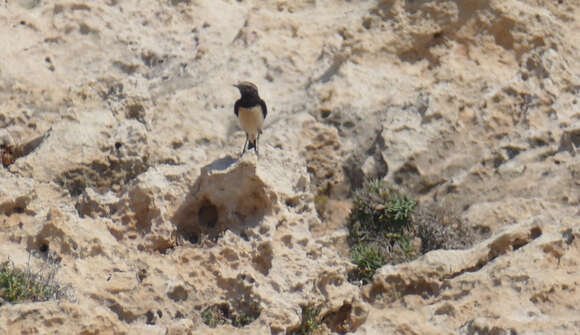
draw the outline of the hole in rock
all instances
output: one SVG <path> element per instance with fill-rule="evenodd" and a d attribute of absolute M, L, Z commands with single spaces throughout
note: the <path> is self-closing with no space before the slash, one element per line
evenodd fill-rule
<path fill-rule="evenodd" d="M 535 227 L 530 230 L 530 237 L 533 239 L 535 239 L 542 235 L 542 231 L 540 227 Z"/>
<path fill-rule="evenodd" d="M 137 273 L 137 278 L 140 283 L 146 278 L 148 274 L 146 269 L 140 269 Z"/>
<path fill-rule="evenodd" d="M 354 331 L 366 320 L 366 316 L 364 311 L 358 307 L 354 307 L 350 304 L 345 302 L 338 310 L 328 312 L 327 314 L 323 316 L 322 320 L 333 332 L 341 334 Z"/>
<path fill-rule="evenodd" d="M 44 243 L 39 246 L 39 251 L 43 253 L 47 252 L 49 250 L 49 246 L 48 243 Z"/>
<path fill-rule="evenodd" d="M 151 311 L 147 311 L 146 316 L 146 324 L 150 325 L 154 325 L 155 323 L 155 317 L 153 312 Z"/>
<path fill-rule="evenodd" d="M 186 240 L 193 244 L 197 244 L 199 241 L 199 236 L 197 234 L 193 233 L 188 233 L 190 234 L 185 234 L 183 235 Z"/>
<path fill-rule="evenodd" d="M 567 245 L 571 245 L 573 242 L 575 238 L 571 228 L 569 228 L 564 231 L 562 231 L 562 236 Z"/>
<path fill-rule="evenodd" d="M 322 118 L 325 119 L 329 117 L 331 113 L 331 110 L 324 109 L 323 108 L 320 112 Z"/>
<path fill-rule="evenodd" d="M 217 225 L 218 219 L 218 212 L 216 206 L 207 200 L 204 201 L 198 212 L 198 219 L 200 224 L 205 226 L 209 228 L 213 228 Z"/>

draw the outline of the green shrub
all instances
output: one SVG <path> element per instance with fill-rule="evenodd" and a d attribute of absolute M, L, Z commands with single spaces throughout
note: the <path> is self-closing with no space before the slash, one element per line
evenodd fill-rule
<path fill-rule="evenodd" d="M 366 180 L 361 189 L 354 194 L 354 206 L 349 215 L 347 225 L 349 232 L 348 241 L 351 248 L 351 260 L 359 267 L 349 275 L 351 280 L 356 281 L 361 280 L 365 284 L 369 282 L 377 269 L 387 263 L 398 263 L 408 261 L 416 257 L 417 253 L 413 248 L 413 238 L 412 215 L 417 203 L 414 200 L 392 189 L 387 188 L 382 181 L 375 180 Z"/>
<path fill-rule="evenodd" d="M 464 248 L 472 244 L 474 239 L 474 232 L 465 226 L 451 208 L 443 207 L 437 203 L 431 203 L 420 206 L 411 198 L 387 187 L 382 181 L 374 180 L 368 180 L 363 183 L 363 187 L 354 194 L 353 207 L 347 220 L 348 236 L 348 242 L 351 249 L 351 260 L 358 267 L 349 274 L 349 280 L 366 284 L 370 282 L 377 269 L 386 264 L 396 264 L 409 261 L 429 251 L 437 249 L 451 249 Z"/>
<path fill-rule="evenodd" d="M 385 239 L 387 234 L 404 234 L 411 223 L 411 216 L 417 203 L 412 199 L 403 195 L 392 189 L 387 189 L 381 181 L 371 180 L 364 183 L 362 189 L 356 192 L 354 198 L 354 206 L 348 218 L 349 237 L 349 241 L 352 246 L 361 243 L 377 242 L 381 243 Z"/>
<path fill-rule="evenodd" d="M 12 303 L 17 303 L 29 301 L 35 302 L 40 301 L 45 301 L 53 299 L 58 299 L 64 296 L 64 289 L 59 285 L 55 283 L 54 279 L 55 271 L 49 271 L 48 274 L 38 273 L 32 273 L 29 264 L 25 270 L 17 269 L 12 262 L 6 262 L 0 266 L 0 305 L 2 300 Z"/>

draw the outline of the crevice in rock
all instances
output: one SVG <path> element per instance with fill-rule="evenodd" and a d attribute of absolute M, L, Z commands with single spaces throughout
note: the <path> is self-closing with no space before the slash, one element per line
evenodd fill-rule
<path fill-rule="evenodd" d="M 506 233 L 499 236 L 488 245 L 489 250 L 487 254 L 484 258 L 480 258 L 476 263 L 459 271 L 442 275 L 435 273 L 419 273 L 414 276 L 403 277 L 403 274 L 396 274 L 390 275 L 379 281 L 374 283 L 368 290 L 365 299 L 370 302 L 376 301 L 380 297 L 381 301 L 391 302 L 407 295 L 418 295 L 426 299 L 439 295 L 444 286 L 444 282 L 455 278 L 465 273 L 478 271 L 488 264 L 496 258 L 519 249 L 523 247 L 535 239 L 542 235 L 541 227 L 535 226 L 530 229 L 527 235 Z"/>
<path fill-rule="evenodd" d="M 332 63 L 324 73 L 315 79 L 310 79 L 306 86 L 307 91 L 313 83 L 325 83 L 329 81 L 337 74 L 344 63 L 349 59 L 349 55 L 346 53 L 341 53 L 334 55 Z"/>
<path fill-rule="evenodd" d="M 467 272 L 475 272 L 481 269 L 496 258 L 510 252 L 516 251 L 542 235 L 542 231 L 540 227 L 536 226 L 530 229 L 528 235 L 522 237 L 509 234 L 501 235 L 489 245 L 489 251 L 486 258 L 478 260 L 478 262 L 472 266 L 464 269 L 458 272 L 452 273 L 444 277 L 444 279 L 453 279 Z"/>
<path fill-rule="evenodd" d="M 38 148 L 51 133 L 51 128 L 45 133 L 30 139 L 22 139 L 21 143 L 10 143 L 11 141 L 3 139 L 0 139 L 0 160 L 3 166 L 7 167 L 11 165 L 18 159 L 26 156 Z"/>
<path fill-rule="evenodd" d="M 366 179 L 375 179 L 380 180 L 388 174 L 389 170 L 388 165 L 382 153 L 385 148 L 385 144 L 382 134 L 383 129 L 381 128 L 375 130 L 375 136 L 370 146 L 360 148 L 358 152 L 353 153 L 349 158 L 347 158 L 342 167 L 345 175 L 348 179 L 350 186 L 350 192 L 353 192 L 361 188 Z"/>

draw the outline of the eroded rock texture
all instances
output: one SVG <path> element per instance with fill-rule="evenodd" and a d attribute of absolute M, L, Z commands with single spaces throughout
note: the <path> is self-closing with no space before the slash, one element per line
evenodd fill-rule
<path fill-rule="evenodd" d="M 77 2 L 12 0 L 0 7 L 0 72 L 0 261 L 56 274 L 54 279 L 69 289 L 60 302 L 10 304 L 0 299 L 0 333 L 143 334 L 281 334 L 299 331 L 305 306 L 318 308 L 317 332 L 368 334 L 579 334 L 580 176 L 580 4 L 576 1 L 489 0 L 389 1 L 81 1 Z M 438 205 L 475 232 L 471 247 L 463 250 L 434 250 L 412 262 L 379 269 L 372 284 L 360 287 L 347 281 L 352 266 L 347 250 L 345 221 L 354 192 L 366 178 L 379 178 L 413 195 L 422 205 Z M 233 115 L 233 104 L 239 93 L 230 85 L 243 79 L 255 82 L 269 107 L 259 160 L 252 152 L 238 157 L 245 137 Z"/>

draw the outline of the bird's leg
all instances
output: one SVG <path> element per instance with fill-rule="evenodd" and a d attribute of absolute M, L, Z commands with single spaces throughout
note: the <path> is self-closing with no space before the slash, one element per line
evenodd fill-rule
<path fill-rule="evenodd" d="M 246 138 L 243 148 L 242 155 L 246 152 L 246 148 L 249 140 L 248 134 L 246 132 Z"/>
<path fill-rule="evenodd" d="M 261 136 L 262 132 L 262 131 L 263 130 L 259 129 L 256 139 L 256 149 L 255 147 L 257 157 L 259 158 L 258 144 L 260 136 Z"/>

